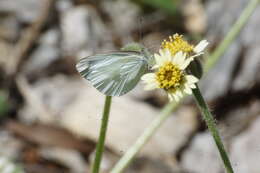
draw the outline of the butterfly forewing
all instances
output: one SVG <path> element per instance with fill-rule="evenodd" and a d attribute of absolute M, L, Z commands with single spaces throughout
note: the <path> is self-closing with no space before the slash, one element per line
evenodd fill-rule
<path fill-rule="evenodd" d="M 140 79 L 143 74 L 148 70 L 148 66 L 147 59 L 141 53 L 135 52 L 112 52 L 114 53 L 96 55 L 84 58 L 80 60 L 76 67 L 80 74 L 86 79 L 91 82 L 92 85 L 101 92 L 106 95 L 113 96 L 120 96 L 125 94 L 134 88 Z"/>

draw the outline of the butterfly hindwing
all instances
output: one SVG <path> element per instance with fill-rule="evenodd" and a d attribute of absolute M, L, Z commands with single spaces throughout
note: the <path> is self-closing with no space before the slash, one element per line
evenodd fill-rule
<path fill-rule="evenodd" d="M 141 53 L 135 52 L 125 52 L 115 52 L 107 54 L 101 54 L 88 57 L 81 59 L 77 65 L 77 69 L 82 76 L 89 81 L 90 81 L 93 86 L 101 92 L 106 95 L 113 96 L 120 96 L 125 94 L 134 88 L 140 79 L 143 74 L 148 70 L 148 66 L 147 59 Z"/>

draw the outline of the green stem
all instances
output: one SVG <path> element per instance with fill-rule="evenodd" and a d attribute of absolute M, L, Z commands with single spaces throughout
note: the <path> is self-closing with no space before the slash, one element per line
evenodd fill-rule
<path fill-rule="evenodd" d="M 245 25 L 252 14 L 258 5 L 258 4 L 260 1 L 258 0 L 251 0 L 248 4 L 246 8 L 245 8 L 237 21 L 232 27 L 224 39 L 211 55 L 207 60 L 205 65 L 204 67 L 204 71 L 206 72 L 214 66 L 218 60 L 225 52 L 229 47 L 233 41 L 237 36 Z"/>
<path fill-rule="evenodd" d="M 211 113 L 210 112 L 208 107 L 204 99 L 203 98 L 201 93 L 197 85 L 196 89 L 193 89 L 193 94 L 197 104 L 202 114 L 203 118 L 205 121 L 208 127 L 208 128 L 212 135 L 216 144 L 222 159 L 225 166 L 226 170 L 227 173 L 233 173 L 233 169 L 232 168 L 231 163 L 226 152 L 220 136 L 216 126 L 215 121 Z"/>
<path fill-rule="evenodd" d="M 136 155 L 141 149 L 148 141 L 151 137 L 159 128 L 162 124 L 171 114 L 176 108 L 178 106 L 179 102 L 175 102 L 173 101 L 166 105 L 161 112 L 152 122 L 144 131 L 143 133 L 137 140 L 128 150 L 125 154 L 117 163 L 110 173 L 119 173 L 123 171 L 126 168 Z"/>
<path fill-rule="evenodd" d="M 91 173 L 98 173 L 100 168 L 100 164 L 102 159 L 102 155 L 103 153 L 105 140 L 107 128 L 108 125 L 109 115 L 111 104 L 112 97 L 110 96 L 106 96 L 105 100 L 105 104 L 104 106 L 102 120 L 101 127 L 100 131 L 99 138 L 96 148 L 95 158 L 92 169 Z"/>

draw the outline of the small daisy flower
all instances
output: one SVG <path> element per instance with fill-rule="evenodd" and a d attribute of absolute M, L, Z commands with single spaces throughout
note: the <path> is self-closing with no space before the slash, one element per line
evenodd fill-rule
<path fill-rule="evenodd" d="M 182 35 L 175 34 L 175 35 L 169 37 L 169 40 L 164 40 L 161 45 L 162 49 L 159 50 L 159 54 L 154 55 L 155 60 L 155 64 L 151 69 L 156 71 L 154 73 L 150 73 L 143 75 L 141 79 L 145 82 L 145 90 L 150 90 L 158 88 L 164 89 L 167 93 L 170 100 L 171 101 L 175 99 L 177 101 L 185 94 L 192 94 L 192 89 L 196 88 L 195 84 L 200 80 L 193 75 L 187 74 L 185 70 L 188 66 L 194 59 L 194 57 L 201 55 L 208 44 L 207 40 L 202 40 L 198 45 L 194 46 L 188 43 L 187 41 L 183 40 Z"/>
<path fill-rule="evenodd" d="M 161 47 L 164 49 L 169 49 L 169 50 L 173 56 L 174 55 L 178 52 L 181 51 L 187 54 L 192 56 L 193 57 L 199 56 L 199 55 L 203 54 L 203 50 L 207 47 L 208 43 L 206 40 L 203 40 L 198 43 L 195 47 L 187 42 L 188 41 L 183 40 L 183 36 L 178 34 L 174 34 L 174 35 L 169 37 L 169 40 L 164 40 L 162 43 Z"/>
<path fill-rule="evenodd" d="M 185 71 L 186 68 L 190 63 L 193 59 L 194 58 L 186 58 L 186 53 L 179 51 L 174 55 L 173 56 L 171 50 L 167 48 L 159 50 L 159 55 L 157 54 L 154 55 L 156 64 L 155 64 L 153 68 L 156 71 L 153 73 L 148 73 L 142 76 L 141 80 L 142 79 L 146 85 L 145 86 L 145 90 L 150 90 L 158 88 L 164 89 L 167 93 L 170 100 L 171 101 L 175 99 L 177 102 L 182 96 L 183 98 L 184 93 L 191 94 L 193 88 L 196 88 L 195 83 L 199 81 L 198 80 L 195 76 L 186 74 Z"/>

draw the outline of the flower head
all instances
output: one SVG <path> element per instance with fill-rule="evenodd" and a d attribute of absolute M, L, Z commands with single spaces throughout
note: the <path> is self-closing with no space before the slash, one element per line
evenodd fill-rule
<path fill-rule="evenodd" d="M 190 63 L 193 59 L 194 58 L 186 58 L 186 54 L 181 51 L 180 51 L 174 55 L 172 55 L 169 49 L 162 49 L 159 51 L 159 55 L 157 54 L 154 55 L 156 63 L 154 67 L 155 71 L 154 73 L 148 73 L 142 76 L 141 80 L 142 79 L 146 85 L 145 88 L 146 90 L 150 90 L 158 88 L 164 89 L 168 94 L 169 99 L 171 100 L 175 99 L 177 101 L 185 94 L 183 93 L 191 94 L 192 90 L 191 89 L 196 87 L 195 84 L 198 80 L 197 78 L 192 75 L 189 75 L 185 73 L 185 69 Z"/>
<path fill-rule="evenodd" d="M 174 36 L 169 36 L 169 40 L 164 40 L 162 43 L 161 47 L 164 49 L 169 49 L 170 53 L 173 55 L 174 55 L 178 52 L 181 51 L 185 53 L 189 53 L 193 51 L 194 47 L 194 46 L 189 44 L 187 41 L 183 40 L 182 35 L 176 34 L 172 35 Z"/>
<path fill-rule="evenodd" d="M 161 45 L 162 49 L 169 49 L 170 53 L 173 55 L 175 55 L 177 52 L 182 51 L 182 52 L 187 54 L 190 55 L 195 54 L 192 56 L 198 56 L 204 53 L 203 52 L 203 51 L 208 44 L 209 43 L 205 40 L 200 41 L 199 44 L 194 47 L 194 46 L 190 44 L 186 41 L 184 40 L 182 35 L 177 34 L 173 34 L 175 35 L 169 37 L 169 40 L 164 40 Z"/>

